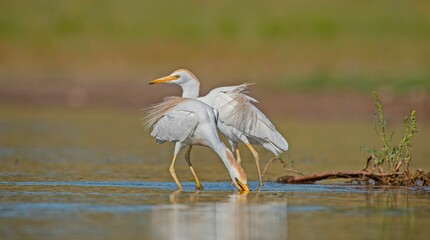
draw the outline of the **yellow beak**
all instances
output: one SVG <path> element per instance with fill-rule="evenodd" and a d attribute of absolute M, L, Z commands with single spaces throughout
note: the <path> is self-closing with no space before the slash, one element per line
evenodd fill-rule
<path fill-rule="evenodd" d="M 241 183 L 240 181 L 236 180 L 237 184 L 239 188 L 239 191 L 244 192 L 249 192 L 249 188 L 247 184 Z"/>
<path fill-rule="evenodd" d="M 167 83 L 177 79 L 179 78 L 176 76 L 167 76 L 165 77 L 159 78 L 154 80 L 149 83 L 149 85 L 157 84 L 162 83 Z"/>

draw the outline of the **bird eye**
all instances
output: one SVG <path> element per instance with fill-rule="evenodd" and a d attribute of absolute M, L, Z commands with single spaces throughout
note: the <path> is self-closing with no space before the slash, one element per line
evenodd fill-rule
<path fill-rule="evenodd" d="M 179 75 L 175 75 L 176 78 L 179 78 L 181 76 Z"/>

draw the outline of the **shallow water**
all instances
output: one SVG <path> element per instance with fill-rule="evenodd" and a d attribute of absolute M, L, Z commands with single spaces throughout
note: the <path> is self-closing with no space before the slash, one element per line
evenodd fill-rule
<path fill-rule="evenodd" d="M 140 112 L 105 109 L 92 110 L 10 107 L 1 107 L 0 115 L 0 239 L 279 239 L 347 239 L 426 239 L 430 234 L 430 188 L 360 186 L 343 184 L 309 185 L 283 185 L 270 182 L 285 173 L 279 163 L 273 163 L 264 177 L 266 183 L 261 189 L 257 188 L 254 162 L 246 148 L 242 148 L 243 164 L 250 180 L 251 193 L 241 195 L 230 185 L 228 173 L 210 149 L 193 147 L 192 159 L 194 167 L 205 188 L 203 191 L 195 192 L 191 174 L 184 161 L 177 161 L 177 175 L 185 188 L 179 193 L 167 170 L 171 160 L 173 144 L 156 145 L 139 123 Z M 287 159 L 294 159 L 297 168 L 304 171 L 343 170 L 356 170 L 363 166 L 358 146 L 373 146 L 374 133 L 371 124 L 308 122 L 292 121 L 278 126 L 290 142 L 291 149 Z M 415 163 L 425 170 L 430 170 L 430 164 L 427 160 L 430 155 L 425 136 L 429 129 L 422 127 L 414 145 Z M 271 156 L 258 148 L 263 166 Z M 344 138 L 346 130 L 352 137 Z M 331 141 L 320 141 L 325 138 Z"/>
<path fill-rule="evenodd" d="M 81 182 L 0 182 L 0 234 L 7 239 L 74 239 L 78 238 L 97 239 L 283 239 L 287 238 L 328 239 L 335 237 L 354 239 L 424 239 L 430 233 L 426 228 L 430 223 L 430 188 L 420 188 L 368 187 L 349 185 L 288 185 L 268 183 L 258 190 L 256 181 L 250 184 L 252 192 L 244 194 L 234 191 L 229 182 L 204 182 L 205 191 L 194 191 L 194 183 L 184 182 L 184 191 L 178 192 L 174 183 L 166 182 L 105 182 L 83 181 Z"/>

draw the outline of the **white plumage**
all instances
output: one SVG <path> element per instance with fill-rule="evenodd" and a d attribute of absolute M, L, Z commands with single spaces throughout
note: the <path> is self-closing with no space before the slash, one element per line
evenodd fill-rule
<path fill-rule="evenodd" d="M 288 150 L 288 143 L 276 129 L 269 119 L 254 105 L 252 103 L 258 101 L 244 94 L 244 92 L 249 84 L 243 84 L 237 86 L 216 88 L 205 96 L 197 99 L 206 103 L 219 111 L 221 123 L 218 128 L 225 135 L 229 135 L 228 140 L 232 143 L 232 147 L 237 146 L 237 142 L 241 141 L 247 144 L 247 141 L 241 136 L 244 135 L 252 145 L 261 145 L 278 157 L 283 152 Z"/>
<path fill-rule="evenodd" d="M 167 83 L 171 83 L 179 85 L 183 91 L 182 97 L 191 98 L 195 98 L 207 104 L 215 109 L 219 112 L 218 130 L 227 138 L 231 146 L 232 151 L 236 152 L 236 158 L 240 164 L 241 159 L 238 148 L 238 143 L 242 142 L 246 144 L 252 153 L 256 162 L 260 185 L 262 185 L 261 174 L 259 164 L 259 157 L 257 152 L 251 145 L 259 145 L 270 151 L 278 157 L 283 152 L 288 150 L 288 143 L 271 122 L 254 104 L 258 101 L 245 94 L 249 83 L 236 86 L 231 86 L 215 88 L 205 96 L 199 97 L 200 84 L 196 76 L 189 71 L 184 69 L 178 69 L 168 76 L 154 80 L 149 84 Z"/>
<path fill-rule="evenodd" d="M 181 149 L 188 146 L 197 145 L 206 146 L 211 148 L 217 153 L 224 163 L 234 183 L 239 190 L 244 191 L 249 191 L 247 184 L 247 180 L 246 175 L 243 169 L 236 161 L 231 152 L 218 137 L 216 124 L 217 118 L 217 113 L 213 108 L 198 100 L 176 97 L 165 98 L 164 101 L 148 109 L 148 114 L 144 120 L 147 128 L 152 128 L 151 135 L 156 139 L 157 143 L 171 142 L 175 142 L 175 147 L 174 156 L 169 170 L 179 189 L 183 189 L 176 176 L 174 165 L 178 154 Z M 203 189 L 197 177 L 189 159 L 189 151 L 185 158 L 195 179 L 197 189 Z"/>

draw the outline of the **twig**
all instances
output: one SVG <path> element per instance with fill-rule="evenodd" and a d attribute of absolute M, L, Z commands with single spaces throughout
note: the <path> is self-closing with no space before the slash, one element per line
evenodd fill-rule
<path fill-rule="evenodd" d="M 395 172 L 399 171 L 400 168 L 403 162 L 403 158 L 402 160 L 399 160 L 396 165 L 394 170 Z"/>
<path fill-rule="evenodd" d="M 278 159 L 283 163 L 284 163 L 280 158 L 276 157 L 272 158 L 267 162 L 267 163 L 264 168 L 263 173 L 262 171 L 262 176 L 264 176 L 264 175 L 268 169 L 269 165 L 275 160 Z"/>
<path fill-rule="evenodd" d="M 367 159 L 366 164 L 362 171 L 366 171 L 368 169 L 370 161 L 374 159 L 375 159 L 375 155 L 374 154 L 370 155 Z"/>
<path fill-rule="evenodd" d="M 284 161 L 279 157 L 274 157 L 269 160 L 265 166 L 263 172 L 262 171 L 262 176 L 264 176 L 264 175 L 268 169 L 269 166 L 273 161 L 278 160 L 283 164 L 283 168 L 286 172 L 290 172 L 295 174 L 303 176 L 304 175 L 303 173 L 299 171 L 288 167 L 287 163 Z"/>
<path fill-rule="evenodd" d="M 384 177 L 388 177 L 402 175 L 403 173 L 396 172 L 394 173 L 375 173 L 364 171 L 327 171 L 329 172 L 324 172 L 297 177 L 288 176 L 284 176 L 277 179 L 277 183 L 312 183 L 318 181 L 327 179 L 346 178 L 355 178 L 366 177 L 374 180 L 379 182 Z"/>

